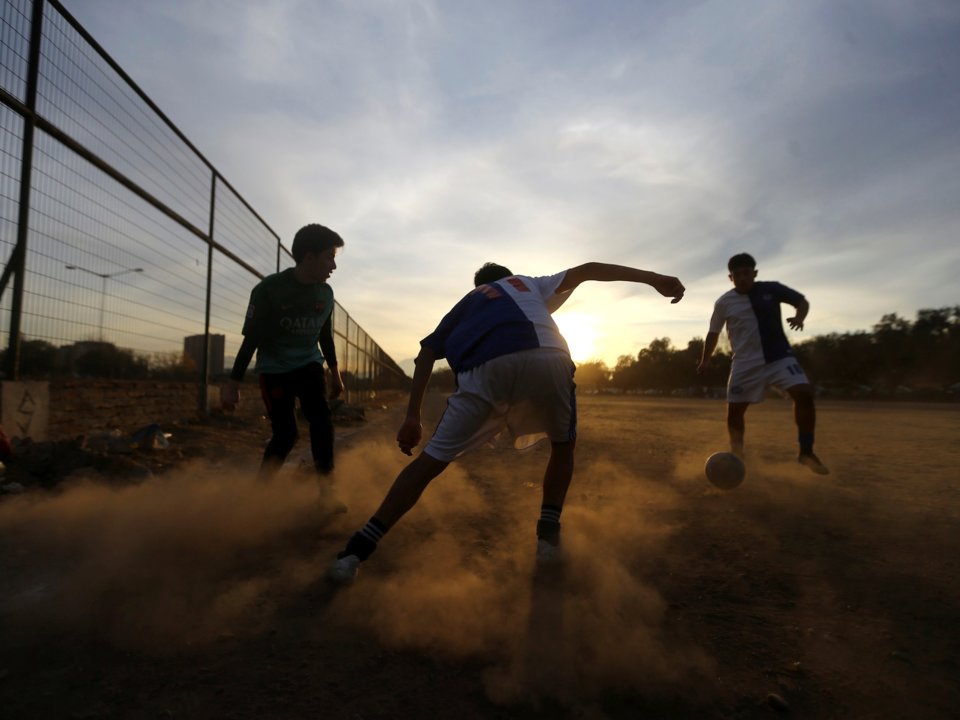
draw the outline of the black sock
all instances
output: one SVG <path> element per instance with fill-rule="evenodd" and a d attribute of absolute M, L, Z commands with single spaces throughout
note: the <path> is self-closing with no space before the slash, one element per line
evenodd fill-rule
<path fill-rule="evenodd" d="M 351 555 L 356 555 L 361 561 L 365 561 L 376 550 L 378 542 L 384 536 L 388 529 L 383 523 L 374 517 L 371 517 L 364 527 L 355 533 L 349 540 L 344 550 L 339 553 L 337 557 L 341 558 Z"/>
<path fill-rule="evenodd" d="M 546 541 L 553 545 L 558 545 L 561 527 L 560 518 L 562 508 L 554 505 L 544 504 L 541 508 L 541 515 L 537 525 L 537 537 Z"/>

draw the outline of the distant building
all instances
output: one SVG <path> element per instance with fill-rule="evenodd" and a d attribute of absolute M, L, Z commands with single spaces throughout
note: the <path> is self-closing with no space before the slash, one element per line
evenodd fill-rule
<path fill-rule="evenodd" d="M 209 334 L 208 376 L 215 377 L 224 374 L 225 335 L 220 334 Z M 190 359 L 199 370 L 203 365 L 204 335 L 193 335 L 184 338 L 184 355 Z"/>

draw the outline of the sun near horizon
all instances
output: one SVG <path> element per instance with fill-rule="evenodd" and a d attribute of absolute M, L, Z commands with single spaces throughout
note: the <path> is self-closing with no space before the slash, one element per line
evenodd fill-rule
<path fill-rule="evenodd" d="M 599 332 L 597 319 L 593 314 L 575 313 L 558 313 L 553 317 L 568 345 L 572 360 L 577 363 L 583 363 L 597 359 Z"/>

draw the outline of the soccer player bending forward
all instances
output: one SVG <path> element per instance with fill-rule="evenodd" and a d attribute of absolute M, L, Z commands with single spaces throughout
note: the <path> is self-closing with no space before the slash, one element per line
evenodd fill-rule
<path fill-rule="evenodd" d="M 677 278 L 635 268 L 592 262 L 544 278 L 515 275 L 504 266 L 488 263 L 475 273 L 473 289 L 445 315 L 433 332 L 421 341 L 405 420 L 397 433 L 398 448 L 409 456 L 422 439 L 421 403 L 436 360 L 446 358 L 456 376 L 457 387 L 425 449 L 401 471 L 374 515 L 350 539 L 329 570 L 330 578 L 347 583 L 356 576 L 359 564 L 368 559 L 386 533 L 415 505 L 427 485 L 459 455 L 488 441 L 506 428 L 514 436 L 516 447 L 525 447 L 546 436 L 552 446 L 544 476 L 541 513 L 536 526 L 538 561 L 556 561 L 560 552 L 560 517 L 573 472 L 577 420 L 574 377 L 575 366 L 552 315 L 583 281 L 626 281 L 646 284 L 678 303 L 685 289 Z"/>
<path fill-rule="evenodd" d="M 716 301 L 697 372 L 702 375 L 709 366 L 721 330 L 726 325 L 733 352 L 732 363 L 727 389 L 727 422 L 731 451 L 743 460 L 746 411 L 750 404 L 762 402 L 767 386 L 776 387 L 791 395 L 798 430 L 799 450 L 798 461 L 816 473 L 825 475 L 829 472 L 814 452 L 815 409 L 813 389 L 795 357 L 782 327 L 780 304 L 787 303 L 796 309 L 795 316 L 786 319 L 792 329 L 802 331 L 810 305 L 802 294 L 778 282 L 756 280 L 757 272 L 755 259 L 747 253 L 734 255 L 728 262 L 729 277 L 735 286 Z"/>

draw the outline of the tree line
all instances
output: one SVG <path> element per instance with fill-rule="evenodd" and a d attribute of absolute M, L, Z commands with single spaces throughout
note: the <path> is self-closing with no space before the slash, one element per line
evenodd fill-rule
<path fill-rule="evenodd" d="M 920 310 L 913 322 L 896 314 L 884 315 L 871 330 L 818 336 L 793 345 L 796 356 L 821 395 L 844 397 L 911 397 L 921 399 L 960 398 L 960 305 L 946 308 Z M 683 348 L 674 347 L 669 338 L 657 338 L 635 356 L 622 355 L 612 369 L 600 360 L 578 365 L 576 380 L 579 388 L 590 391 L 643 392 L 654 394 L 715 395 L 725 386 L 731 360 L 729 349 L 719 348 L 709 371 L 701 377 L 695 371 L 705 341 L 695 337 Z"/>
<path fill-rule="evenodd" d="M 896 314 L 884 315 L 871 330 L 817 336 L 793 346 L 798 359 L 820 394 L 842 397 L 910 397 L 922 399 L 960 398 L 960 306 L 920 310 L 913 322 Z M 580 390 L 591 391 L 695 395 L 722 395 L 732 359 L 722 341 L 710 370 L 702 377 L 695 372 L 703 346 L 703 338 L 694 338 L 683 348 L 674 347 L 669 338 L 656 338 L 635 356 L 622 355 L 612 369 L 600 360 L 578 364 L 576 382 Z M 92 341 L 59 348 L 43 340 L 27 340 L 22 344 L 21 363 L 26 375 L 35 378 L 63 376 L 121 378 L 194 379 L 198 370 L 190 358 L 180 353 L 157 354 L 149 357 L 105 343 Z M 431 385 L 438 390 L 452 390 L 455 382 L 449 369 L 435 371 Z"/>
<path fill-rule="evenodd" d="M 69 345 L 57 346 L 47 341 L 38 339 L 26 339 L 21 343 L 20 358 L 21 373 L 25 378 L 40 379 L 63 377 L 89 378 L 195 380 L 198 370 L 193 360 L 184 353 L 176 352 L 145 354 L 118 347 L 108 342 L 90 340 Z M 6 350 L 0 352 L 0 364 L 4 361 Z"/>

